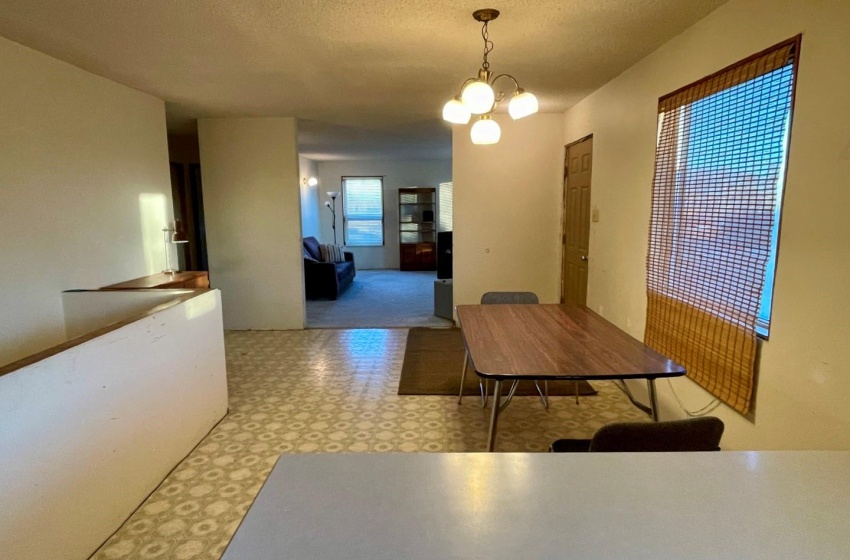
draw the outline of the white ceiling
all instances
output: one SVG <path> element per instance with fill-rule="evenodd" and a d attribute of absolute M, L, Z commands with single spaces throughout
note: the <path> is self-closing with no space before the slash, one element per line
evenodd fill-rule
<path fill-rule="evenodd" d="M 492 70 L 511 73 L 541 100 L 541 112 L 561 112 L 709 13 L 727 0 L 427 0 L 331 0 L 3 0 L 0 4 L 0 35 L 92 72 L 165 99 L 170 132 L 193 133 L 196 118 L 208 116 L 293 116 L 303 119 L 299 140 L 302 154 L 316 159 L 397 158 L 441 158 L 450 156 L 450 129 L 439 121 L 441 107 L 480 66 L 483 45 L 479 25 L 470 14 L 481 7 L 496 7 L 502 15 L 490 25 L 490 37 L 496 46 L 490 56 Z"/>

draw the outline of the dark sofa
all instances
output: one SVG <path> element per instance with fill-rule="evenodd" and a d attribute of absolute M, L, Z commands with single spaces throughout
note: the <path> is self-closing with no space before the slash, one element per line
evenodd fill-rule
<path fill-rule="evenodd" d="M 302 240 L 304 251 L 305 288 L 306 299 L 325 299 L 336 300 L 341 293 L 350 285 L 356 274 L 354 255 L 350 252 L 344 252 L 345 261 L 337 263 L 321 262 L 319 243 L 315 237 L 307 237 Z"/>

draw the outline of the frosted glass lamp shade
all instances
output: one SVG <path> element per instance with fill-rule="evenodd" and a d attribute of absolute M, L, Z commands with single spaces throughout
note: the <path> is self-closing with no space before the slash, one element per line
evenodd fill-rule
<path fill-rule="evenodd" d="M 493 109 L 493 105 L 495 101 L 495 94 L 491 86 L 482 81 L 474 81 L 467 85 L 463 90 L 461 96 L 462 101 L 471 114 L 484 114 L 489 112 Z"/>
<path fill-rule="evenodd" d="M 318 183 L 318 179 L 315 177 L 309 177 L 307 180 L 307 185 L 311 187 L 313 187 L 317 185 Z"/>
<path fill-rule="evenodd" d="M 538 111 L 538 101 L 535 95 L 528 92 L 522 92 L 521 90 L 510 100 L 508 110 L 511 117 L 516 120 L 535 113 Z"/>
<path fill-rule="evenodd" d="M 471 114 L 468 108 L 458 99 L 452 99 L 444 105 L 442 115 L 444 120 L 454 124 L 467 124 L 471 118 Z"/>
<path fill-rule="evenodd" d="M 501 131 L 499 125 L 488 116 L 483 116 L 472 126 L 471 133 L 471 139 L 474 145 L 483 145 L 494 144 L 498 142 L 501 135 Z"/>

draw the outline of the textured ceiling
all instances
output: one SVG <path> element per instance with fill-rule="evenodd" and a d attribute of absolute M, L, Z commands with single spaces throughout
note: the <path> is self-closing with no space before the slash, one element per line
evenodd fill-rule
<path fill-rule="evenodd" d="M 492 71 L 511 73 L 540 99 L 542 112 L 563 111 L 726 1 L 722 0 L 503 0 L 494 2 L 458 0 L 331 0 L 3 0 L 0 4 L 0 35 L 92 72 L 166 100 L 169 129 L 177 133 L 192 133 L 196 118 L 207 116 L 294 116 L 305 120 L 299 140 L 303 154 L 318 159 L 344 159 L 380 155 L 388 157 L 447 157 L 450 152 L 450 130 L 437 121 L 443 103 L 457 93 L 458 86 L 480 66 L 482 46 L 479 25 L 470 13 L 480 7 L 495 7 L 503 13 L 489 28 L 495 47 L 490 57 Z"/>

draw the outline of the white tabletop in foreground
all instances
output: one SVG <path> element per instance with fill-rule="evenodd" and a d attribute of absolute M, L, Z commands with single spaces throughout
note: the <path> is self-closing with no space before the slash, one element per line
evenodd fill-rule
<path fill-rule="evenodd" d="M 580 454 L 414 454 L 282 455 L 223 556 L 223 560 L 340 559 L 384 560 L 487 559 L 724 559 L 845 559 L 850 557 L 850 452 L 722 452 L 710 453 Z"/>

